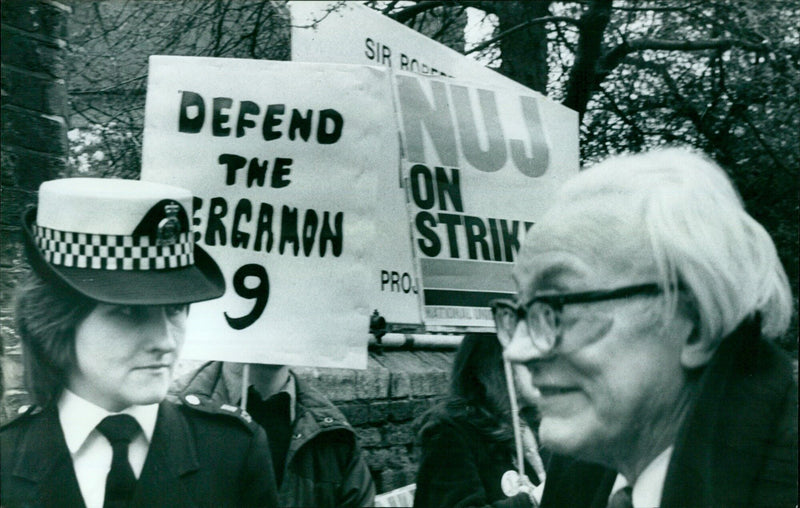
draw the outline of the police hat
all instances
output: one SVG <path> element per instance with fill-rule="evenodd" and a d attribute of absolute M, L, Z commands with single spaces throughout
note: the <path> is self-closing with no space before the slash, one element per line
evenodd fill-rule
<path fill-rule="evenodd" d="M 22 216 L 26 250 L 31 266 L 45 280 L 64 285 L 98 302 L 123 305 L 161 305 L 197 302 L 222 296 L 225 288 L 224 278 L 218 266 L 204 250 L 195 244 L 191 228 L 192 194 L 186 189 L 156 183 L 132 180 L 89 178 L 69 178 L 44 182 L 39 189 L 38 207 L 29 210 Z"/>

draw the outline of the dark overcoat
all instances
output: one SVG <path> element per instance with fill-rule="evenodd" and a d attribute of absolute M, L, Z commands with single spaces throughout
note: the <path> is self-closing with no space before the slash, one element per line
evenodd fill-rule
<path fill-rule="evenodd" d="M 712 361 L 703 372 L 693 406 L 679 432 L 665 480 L 661 508 L 793 507 L 797 506 L 798 455 L 797 426 L 798 392 L 790 360 L 773 345 L 761 339 L 757 319 L 744 324 L 721 344 Z M 556 456 L 549 466 L 542 507 L 605 508 L 617 472 L 604 467 Z"/>

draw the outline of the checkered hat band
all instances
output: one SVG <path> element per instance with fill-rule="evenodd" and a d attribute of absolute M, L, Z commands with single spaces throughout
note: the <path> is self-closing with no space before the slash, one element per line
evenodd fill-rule
<path fill-rule="evenodd" d="M 191 232 L 178 234 L 176 243 L 169 245 L 157 245 L 147 236 L 136 237 L 123 235 L 112 235 L 66 232 L 34 225 L 33 230 L 37 245 L 42 252 L 45 260 L 53 265 L 66 267 L 111 270 L 136 270 L 140 271 L 170 269 L 194 265 L 193 244 Z"/>

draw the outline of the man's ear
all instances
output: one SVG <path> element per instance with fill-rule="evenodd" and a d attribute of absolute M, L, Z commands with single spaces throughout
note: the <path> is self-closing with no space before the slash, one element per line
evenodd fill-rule
<path fill-rule="evenodd" d="M 681 363 L 684 368 L 691 370 L 702 367 L 709 363 L 719 345 L 718 341 L 714 341 L 699 331 L 699 326 L 695 323 L 692 328 L 692 330 L 685 340 L 681 352 Z"/>

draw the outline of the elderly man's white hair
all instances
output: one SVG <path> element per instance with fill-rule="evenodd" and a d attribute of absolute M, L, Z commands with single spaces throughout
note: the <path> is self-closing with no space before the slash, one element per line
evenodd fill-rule
<path fill-rule="evenodd" d="M 609 209 L 603 210 L 603 217 L 613 216 L 643 234 L 642 245 L 649 245 L 661 284 L 665 289 L 667 318 L 675 312 L 680 287 L 687 291 L 698 315 L 699 333 L 711 343 L 717 343 L 746 318 L 760 313 L 763 335 L 775 338 L 786 331 L 791 317 L 791 295 L 787 277 L 770 236 L 744 209 L 740 198 L 724 171 L 705 156 L 680 148 L 667 148 L 642 154 L 612 157 L 580 173 L 560 190 L 556 201 L 561 206 L 586 200 L 603 202 L 607 199 Z M 529 238 L 534 242 L 535 226 Z"/>

